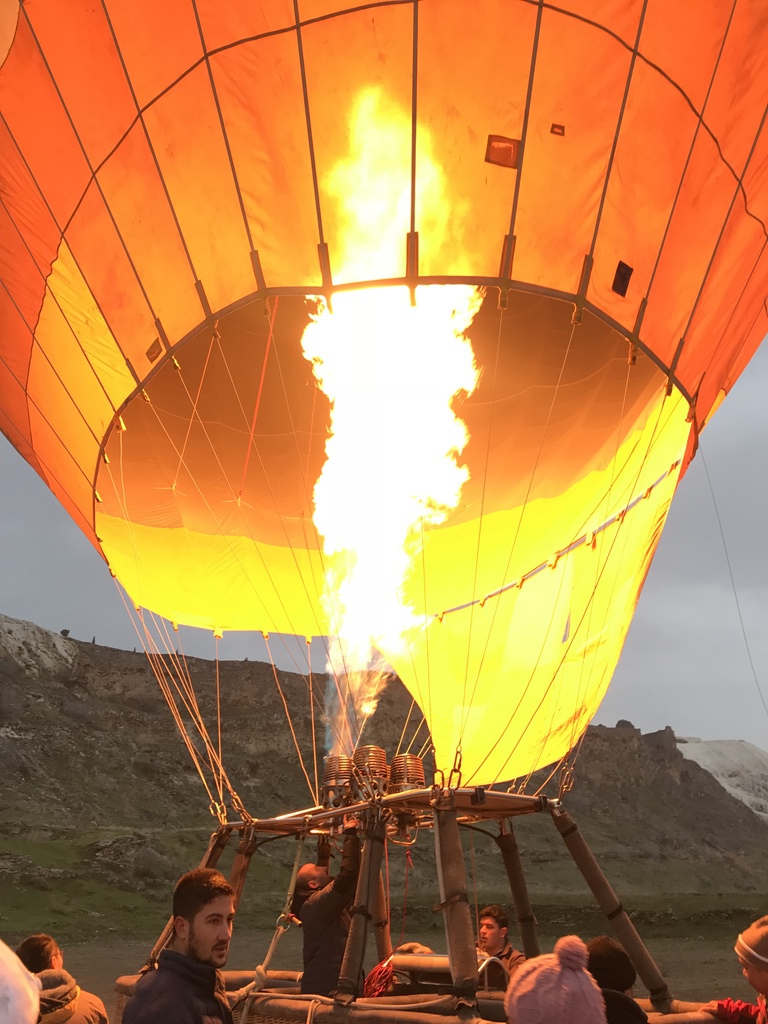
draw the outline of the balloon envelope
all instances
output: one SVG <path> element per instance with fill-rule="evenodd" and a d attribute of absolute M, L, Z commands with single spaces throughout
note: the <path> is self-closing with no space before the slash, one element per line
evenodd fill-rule
<path fill-rule="evenodd" d="M 768 20 L 761 4 L 714 1 L 696 5 L 570 0 L 553 9 L 521 1 L 385 3 L 348 11 L 331 2 L 196 3 L 108 0 L 102 5 L 3 0 L 0 11 L 0 427 L 66 506 L 136 603 L 182 624 L 325 635 L 337 627 L 328 582 L 340 569 L 313 521 L 315 484 L 324 466 L 332 409 L 300 344 L 320 294 L 332 305 L 340 289 L 370 289 L 370 322 L 387 315 L 384 291 L 408 290 L 418 308 L 445 283 L 484 287 L 486 298 L 467 330 L 480 374 L 477 386 L 452 400 L 469 438 L 455 459 L 468 473 L 458 502 L 412 541 L 411 564 L 396 595 L 415 623 L 380 646 L 426 714 L 440 767 L 450 768 L 460 751 L 464 780 L 480 784 L 522 775 L 567 753 L 594 713 L 611 678 L 680 473 L 695 450 L 697 434 L 747 362 L 766 330 Z M 346 500 L 375 523 L 392 497 L 373 450 Z M 378 385 L 371 366 L 370 403 L 384 421 L 406 414 Z M 413 376 L 410 401 L 416 405 L 430 381 Z"/>

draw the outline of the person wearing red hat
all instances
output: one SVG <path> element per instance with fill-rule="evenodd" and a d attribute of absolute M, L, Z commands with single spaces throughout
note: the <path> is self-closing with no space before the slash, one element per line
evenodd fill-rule
<path fill-rule="evenodd" d="M 758 993 L 756 1005 L 733 999 L 714 1000 L 700 1008 L 728 1024 L 738 1024 L 738 1022 L 754 1022 L 754 1024 L 768 1024 L 768 1011 L 766 1006 L 768 990 L 768 915 L 757 920 L 738 936 L 734 948 L 742 968 L 742 972 L 748 983 Z"/>

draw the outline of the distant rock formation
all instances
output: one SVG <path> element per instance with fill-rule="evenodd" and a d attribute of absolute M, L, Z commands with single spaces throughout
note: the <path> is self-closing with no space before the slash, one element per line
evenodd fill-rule
<path fill-rule="evenodd" d="M 0 826 L 17 844 L 0 845 L 0 875 L 44 888 L 46 872 L 94 872 L 127 888 L 167 887 L 169 879 L 200 856 L 187 845 L 178 854 L 154 837 L 170 833 L 204 838 L 213 825 L 206 796 L 143 654 L 114 650 L 68 638 L 16 620 L 0 617 L 0 775 L 3 780 Z M 747 892 L 768 890 L 768 823 L 760 816 L 768 813 L 768 755 L 747 744 L 721 745 L 750 757 L 697 763 L 699 750 L 715 751 L 716 745 L 687 742 L 681 751 L 670 728 L 644 736 L 627 721 L 614 728 L 590 727 L 574 763 L 575 786 L 563 797 L 609 877 L 621 892 Z M 224 760 L 237 791 L 251 813 L 264 817 L 307 806 L 309 797 L 270 665 L 243 661 L 220 663 Z M 515 828 L 533 892 L 558 894 L 583 888 L 546 813 L 520 819 Z M 411 699 L 398 683 L 385 690 L 365 738 L 394 753 Z M 310 714 L 305 678 L 280 671 L 279 678 L 310 773 L 312 769 Z M 509 891 L 494 842 L 471 834 L 473 864 L 487 897 Z M 79 851 L 70 866 L 49 869 L 33 861 L 21 839 L 70 836 Z M 214 727 L 215 666 L 192 658 L 188 662 L 203 713 Z M 281 880 L 294 853 L 285 843 L 264 848 Z M 431 843 L 418 841 L 414 870 L 427 872 Z M 557 797 L 558 774 L 543 789 Z M 546 771 L 529 784 L 529 792 L 546 780 Z M 403 869 L 392 863 L 393 878 Z"/>
<path fill-rule="evenodd" d="M 676 740 L 683 757 L 694 761 L 713 776 L 732 796 L 746 804 L 754 812 L 768 822 L 768 753 L 746 741 L 740 740 L 702 740 L 698 738 L 688 737 Z"/>

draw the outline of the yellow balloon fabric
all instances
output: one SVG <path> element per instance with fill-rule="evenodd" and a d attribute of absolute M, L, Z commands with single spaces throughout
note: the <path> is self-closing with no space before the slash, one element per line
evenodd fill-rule
<path fill-rule="evenodd" d="M 250 2 L 107 0 L 101 5 L 3 0 L 0 11 L 0 428 L 60 499 L 136 604 L 198 628 L 330 635 L 338 626 L 331 590 L 345 559 L 326 550 L 315 520 L 314 488 L 324 468 L 333 410 L 302 350 L 302 333 L 316 314 L 316 295 L 333 311 L 344 291 L 361 290 L 373 322 L 387 315 L 382 292 L 406 290 L 419 310 L 446 284 L 481 288 L 483 302 L 466 331 L 479 375 L 475 389 L 459 388 L 451 406 L 468 436 L 453 452 L 465 482 L 455 503 L 411 540 L 411 564 L 394 596 L 413 618 L 407 629 L 379 645 L 427 716 L 439 767 L 449 771 L 460 753 L 463 780 L 478 785 L 522 776 L 563 756 L 579 738 L 609 684 L 679 476 L 695 452 L 698 434 L 766 333 L 768 174 L 768 24 L 761 4 L 711 0 L 699 5 L 573 0 L 551 7 L 520 0 L 381 2 L 354 9 L 325 0 Z M 345 502 L 362 517 L 385 519 L 390 495 L 373 448 Z M 404 415 L 382 390 L 374 407 L 383 424 Z M 413 376 L 410 402 L 419 405 L 430 375 Z"/>

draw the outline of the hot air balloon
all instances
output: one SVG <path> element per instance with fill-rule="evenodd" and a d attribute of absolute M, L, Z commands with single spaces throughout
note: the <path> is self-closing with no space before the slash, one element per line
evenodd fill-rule
<path fill-rule="evenodd" d="M 326 0 L 190 2 L 3 0 L 0 4 L 0 427 L 88 536 L 140 613 L 212 631 L 249 630 L 324 639 L 340 709 L 332 741 L 335 756 L 351 757 L 384 675 L 396 672 L 424 716 L 441 779 L 479 790 L 558 762 L 576 745 L 607 689 L 678 481 L 696 451 L 698 436 L 767 331 L 768 14 L 759 0 L 683 2 L 389 0 L 347 8 Z"/>

